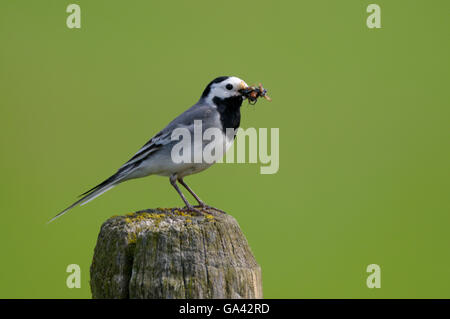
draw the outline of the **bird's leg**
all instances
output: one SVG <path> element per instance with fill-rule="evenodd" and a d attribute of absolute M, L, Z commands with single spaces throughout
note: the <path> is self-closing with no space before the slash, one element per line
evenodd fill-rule
<path fill-rule="evenodd" d="M 169 179 L 171 184 L 175 189 L 178 193 L 184 202 L 186 206 L 189 211 L 195 212 L 201 215 L 202 215 L 202 212 L 193 207 L 187 200 L 183 193 L 181 191 L 176 183 L 177 179 L 177 178 L 176 174 L 172 174 Z"/>
<path fill-rule="evenodd" d="M 189 192 L 196 200 L 199 204 L 201 206 L 206 206 L 205 204 L 195 193 L 184 181 L 182 178 L 178 178 L 178 182 L 186 188 Z"/>
<path fill-rule="evenodd" d="M 199 207 L 208 209 L 212 209 L 225 214 L 227 213 L 223 211 L 214 207 L 207 205 L 200 199 L 190 187 L 186 184 L 182 178 L 178 178 L 178 182 L 186 188 L 192 196 L 196 199 L 199 204 Z"/>

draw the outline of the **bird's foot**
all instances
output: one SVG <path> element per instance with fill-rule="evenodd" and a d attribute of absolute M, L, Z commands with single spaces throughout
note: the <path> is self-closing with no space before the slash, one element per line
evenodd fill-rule
<path fill-rule="evenodd" d="M 201 204 L 193 207 L 196 207 L 208 210 L 214 210 L 221 213 L 226 214 L 227 214 L 226 212 L 217 208 L 204 204 Z"/>
<path fill-rule="evenodd" d="M 197 216 L 202 216 L 204 215 L 204 211 L 203 213 L 202 211 L 198 209 L 193 206 L 185 206 L 183 209 L 184 211 L 193 213 Z"/>

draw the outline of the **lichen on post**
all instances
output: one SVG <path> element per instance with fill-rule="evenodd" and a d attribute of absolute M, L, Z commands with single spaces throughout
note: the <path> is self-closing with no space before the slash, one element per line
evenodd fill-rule
<path fill-rule="evenodd" d="M 197 217 L 180 209 L 156 209 L 142 211 L 124 216 L 116 216 L 109 219 L 102 225 L 95 250 L 91 268 L 91 289 L 93 298 L 262 298 L 262 284 L 261 271 L 237 222 L 232 216 L 211 210 Z"/>

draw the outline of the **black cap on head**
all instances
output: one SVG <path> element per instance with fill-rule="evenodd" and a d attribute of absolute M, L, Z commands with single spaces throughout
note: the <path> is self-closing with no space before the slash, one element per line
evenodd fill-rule
<path fill-rule="evenodd" d="M 203 92 L 201 97 L 204 98 L 209 94 L 212 84 L 219 83 L 224 81 L 228 79 L 230 77 L 228 76 L 221 76 L 214 79 L 214 80 L 209 83 Z"/>

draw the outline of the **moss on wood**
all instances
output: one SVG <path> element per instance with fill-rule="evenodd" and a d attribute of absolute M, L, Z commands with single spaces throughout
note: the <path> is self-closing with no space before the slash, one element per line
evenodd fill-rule
<path fill-rule="evenodd" d="M 235 219 L 231 216 L 213 211 L 205 211 L 202 216 L 197 216 L 178 208 L 167 209 L 159 208 L 141 211 L 123 216 L 113 216 L 102 225 L 95 250 L 91 270 L 91 289 L 93 298 L 262 298 L 262 287 L 261 270 L 253 256 L 247 241 Z"/>

